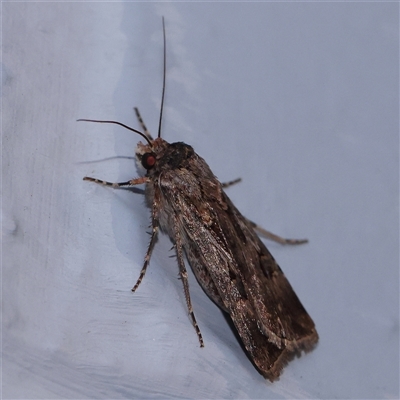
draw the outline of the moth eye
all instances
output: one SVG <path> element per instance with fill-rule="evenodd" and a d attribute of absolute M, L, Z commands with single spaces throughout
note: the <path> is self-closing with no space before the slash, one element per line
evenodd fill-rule
<path fill-rule="evenodd" d="M 143 166 L 146 170 L 152 169 L 156 162 L 156 157 L 154 153 L 144 153 L 142 157 L 141 162 Z"/>

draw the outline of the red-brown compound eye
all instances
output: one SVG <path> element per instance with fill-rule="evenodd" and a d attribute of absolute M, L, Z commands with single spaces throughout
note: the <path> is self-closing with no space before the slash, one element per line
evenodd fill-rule
<path fill-rule="evenodd" d="M 153 168 L 156 162 L 156 155 L 153 153 L 146 153 L 142 155 L 141 162 L 143 166 L 146 170 L 149 170 Z"/>

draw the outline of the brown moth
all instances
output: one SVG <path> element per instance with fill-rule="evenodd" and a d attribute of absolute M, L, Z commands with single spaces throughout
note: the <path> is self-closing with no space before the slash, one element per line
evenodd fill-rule
<path fill-rule="evenodd" d="M 256 230 L 268 238 L 283 244 L 302 244 L 307 240 L 284 239 L 264 230 L 241 215 L 223 189 L 238 180 L 222 185 L 212 172 L 206 162 L 188 145 L 182 142 L 170 143 L 161 138 L 161 126 L 165 87 L 166 53 L 165 24 L 163 19 L 164 59 L 164 73 L 158 137 L 154 140 L 145 126 L 137 108 L 134 109 L 144 132 L 136 130 L 118 122 L 80 119 L 84 121 L 118 124 L 141 135 L 146 142 L 137 144 L 136 157 L 147 172 L 145 176 L 120 183 L 113 183 L 88 177 L 83 179 L 116 188 L 130 189 L 140 184 L 145 184 L 145 197 L 151 209 L 152 230 L 150 241 L 141 273 L 132 291 L 138 288 L 146 272 L 159 229 L 170 237 L 175 249 L 189 314 L 202 348 L 204 342 L 194 314 L 191 302 L 184 253 L 202 289 L 231 319 L 251 360 L 262 375 L 272 381 L 276 380 L 287 362 L 302 351 L 311 351 L 318 341 L 318 335 L 313 321 L 306 311 L 277 263 L 257 234 Z"/>

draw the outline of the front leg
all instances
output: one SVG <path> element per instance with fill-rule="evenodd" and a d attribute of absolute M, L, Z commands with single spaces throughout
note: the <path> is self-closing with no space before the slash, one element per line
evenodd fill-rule
<path fill-rule="evenodd" d="M 147 183 L 150 181 L 147 177 L 142 177 L 130 180 L 130 181 L 114 183 L 90 177 L 84 177 L 83 180 L 88 181 L 95 182 L 95 183 L 107 186 L 111 186 L 115 189 L 125 189 L 130 188 L 137 185 Z"/>
<path fill-rule="evenodd" d="M 151 255 L 154 245 L 156 241 L 158 230 L 158 197 L 155 197 L 153 204 L 152 217 L 152 230 L 150 242 L 147 251 L 145 258 L 144 264 L 141 271 L 138 279 L 136 283 L 131 290 L 134 292 L 136 291 L 143 279 L 150 261 Z M 114 183 L 90 177 L 84 177 L 83 180 L 94 182 L 101 185 L 110 186 L 116 189 L 128 189 L 140 184 L 147 183 L 150 181 L 149 178 L 145 177 L 138 178 L 125 182 Z"/>

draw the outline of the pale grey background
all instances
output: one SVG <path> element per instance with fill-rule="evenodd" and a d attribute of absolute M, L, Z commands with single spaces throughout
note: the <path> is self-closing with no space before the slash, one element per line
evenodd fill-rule
<path fill-rule="evenodd" d="M 3 107 L 2 302 L 3 398 L 310 398 L 399 398 L 398 137 L 399 4 L 389 3 L 52 3 L 3 3 L 2 103 Z M 121 159 L 87 163 L 115 156 L 132 156 L 139 137 L 118 127 L 74 122 L 78 118 L 116 119 L 138 128 L 131 108 L 138 105 L 151 131 L 156 132 L 161 88 L 162 52 L 161 15 L 166 18 L 168 54 L 167 91 L 163 136 L 168 141 L 186 141 L 204 157 L 222 182 L 241 176 L 244 182 L 228 190 L 231 198 L 244 214 L 274 232 L 289 237 L 309 237 L 310 244 L 293 248 L 267 243 L 318 327 L 320 342 L 317 350 L 289 364 L 278 383 L 268 384 L 251 365 L 221 314 L 192 279 L 191 284 L 192 301 L 207 346 L 201 350 L 188 318 L 176 261 L 170 257 L 170 241 L 162 236 L 155 248 L 148 274 L 136 294 L 129 292 L 140 272 L 148 241 L 149 212 L 139 195 L 117 192 L 81 181 L 86 174 L 109 180 L 125 180 L 137 176 L 134 161 Z"/>

